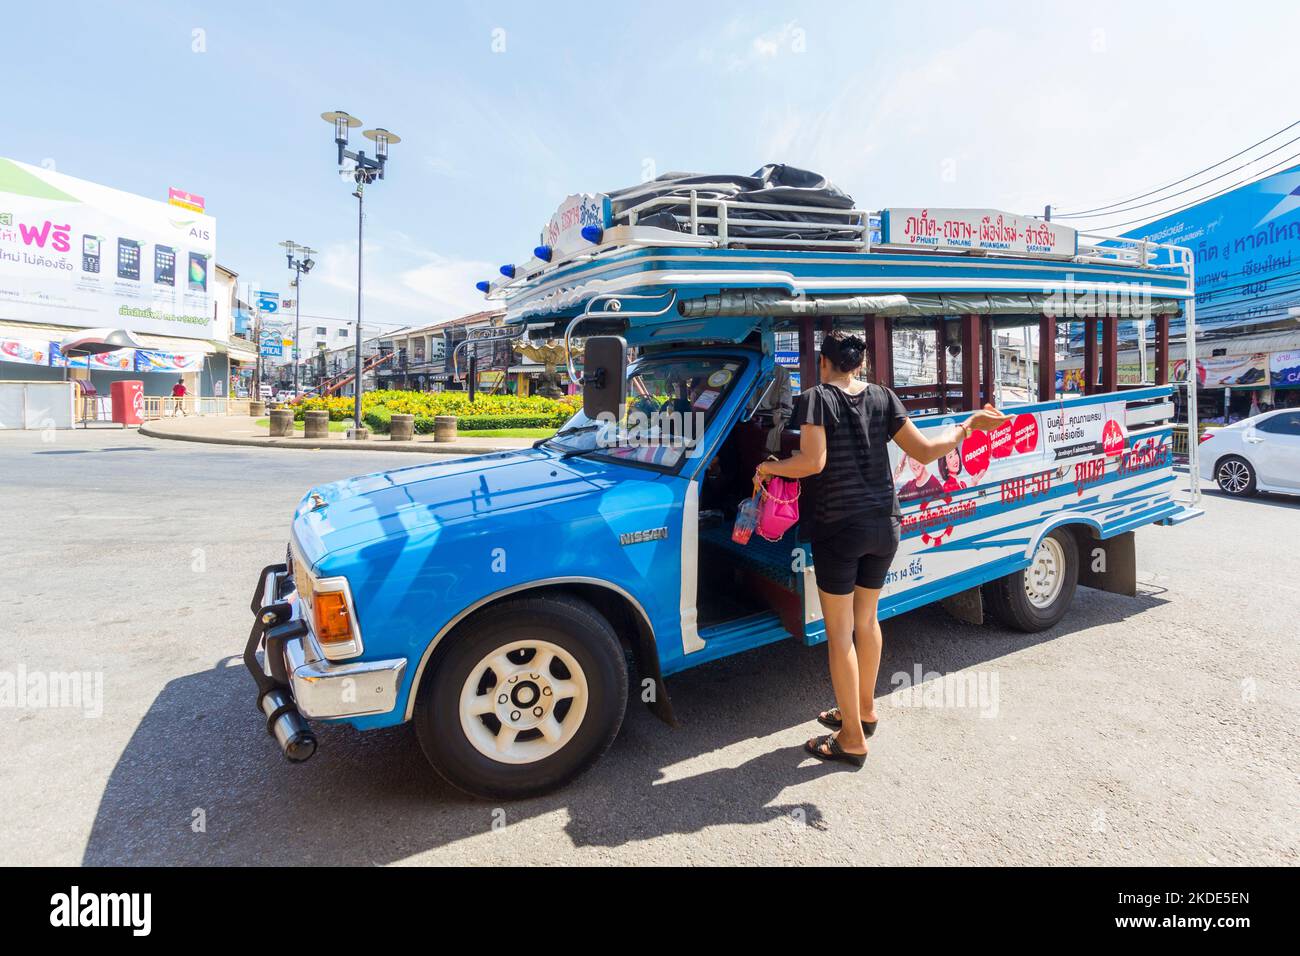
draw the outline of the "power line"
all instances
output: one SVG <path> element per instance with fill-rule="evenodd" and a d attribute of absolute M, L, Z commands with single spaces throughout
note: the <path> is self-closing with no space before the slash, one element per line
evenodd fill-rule
<path fill-rule="evenodd" d="M 1228 323 L 1227 326 L 1254 324 L 1259 324 L 1266 321 L 1294 317 L 1297 310 L 1291 307 L 1285 307 L 1277 306 L 1270 306 L 1270 310 L 1251 314 L 1243 313 L 1243 321 L 1239 323 Z M 1201 329 L 1203 319 L 1209 319 L 1222 318 L 1230 313 L 1203 317 L 1198 314 L 1197 318 L 1198 334 Z"/>
<path fill-rule="evenodd" d="M 1300 119 L 1238 152 L 1203 169 L 1182 178 L 1174 182 L 1143 193 L 1102 206 L 1070 213 L 1059 214 L 1058 218 L 1071 218 L 1102 211 L 1158 193 L 1178 185 L 1234 159 L 1299 125 Z"/>
<path fill-rule="evenodd" d="M 1206 321 L 1231 317 L 1237 315 L 1247 316 L 1253 320 L 1260 316 L 1290 317 L 1300 311 L 1300 297 L 1291 291 L 1292 298 L 1279 301 L 1243 300 L 1235 304 L 1234 308 L 1218 307 L 1213 310 L 1196 309 L 1196 319 L 1198 326 Z"/>
<path fill-rule="evenodd" d="M 1240 186 L 1262 179 L 1264 175 L 1299 158 L 1300 154 L 1295 154 L 1265 169 L 1257 177 L 1250 177 L 1240 180 L 1217 192 L 1173 209 L 1124 222 L 1110 224 L 1094 227 L 1090 227 L 1089 232 L 1094 229 L 1103 231 L 1112 230 L 1139 223 L 1151 223 L 1168 217 L 1225 194 Z"/>
<path fill-rule="evenodd" d="M 1241 289 L 1264 282 L 1270 282 L 1300 276 L 1300 270 L 1286 273 L 1280 273 L 1255 281 L 1243 283 L 1238 285 L 1219 287 L 1202 291 L 1197 293 L 1199 303 L 1201 296 L 1218 296 L 1224 293 Z"/>
<path fill-rule="evenodd" d="M 1284 303 L 1275 300 L 1281 299 L 1285 301 L 1296 300 L 1300 301 L 1300 287 L 1293 287 L 1253 298 L 1237 300 L 1231 303 L 1219 303 L 1212 305 L 1208 305 L 1203 309 L 1198 306 L 1198 314 L 1213 316 L 1229 315 L 1244 311 L 1259 306 L 1275 307 Z"/>
<path fill-rule="evenodd" d="M 1206 181 L 1148 202 L 1117 209 L 1107 215 L 1112 216 L 1157 204 L 1176 197 L 1193 191 L 1248 167 L 1253 164 L 1300 140 L 1300 135 L 1290 140 L 1248 162 L 1226 171 Z M 1084 218 L 1094 218 L 1086 214 L 1085 213 L 1055 215 L 1056 219 Z"/>

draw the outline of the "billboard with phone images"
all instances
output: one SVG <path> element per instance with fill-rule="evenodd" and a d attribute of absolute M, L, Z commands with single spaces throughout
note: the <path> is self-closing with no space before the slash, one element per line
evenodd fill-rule
<path fill-rule="evenodd" d="M 216 322 L 210 289 L 215 263 L 216 220 L 209 216 L 27 164 L 0 158 L 0 320 L 55 324 L 83 328 L 110 327 L 151 334 L 208 339 L 216 336 Z"/>

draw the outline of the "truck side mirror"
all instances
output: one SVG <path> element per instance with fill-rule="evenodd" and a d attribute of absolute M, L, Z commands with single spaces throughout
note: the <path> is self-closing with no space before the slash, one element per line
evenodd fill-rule
<path fill-rule="evenodd" d="M 603 416 L 618 421 L 626 392 L 627 343 L 621 336 L 593 336 L 586 339 L 583 356 L 583 411 L 589 419 L 595 420 Z"/>

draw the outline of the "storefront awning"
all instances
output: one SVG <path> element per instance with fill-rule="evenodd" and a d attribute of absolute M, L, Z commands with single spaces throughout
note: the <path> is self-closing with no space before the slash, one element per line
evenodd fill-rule
<path fill-rule="evenodd" d="M 206 355 L 218 354 L 218 343 L 211 340 L 199 339 L 190 339 L 140 333 L 136 336 L 148 349 L 170 352 L 191 353 L 200 352 Z"/>
<path fill-rule="evenodd" d="M 124 349 L 138 350 L 144 348 L 144 343 L 132 333 L 124 329 L 102 328 L 91 328 L 72 333 L 64 337 L 59 344 L 62 352 L 67 356 L 78 355 L 82 356 L 99 355 Z"/>
<path fill-rule="evenodd" d="M 256 363 L 257 355 L 250 344 L 242 343 L 231 340 L 224 344 L 223 351 L 227 354 L 230 360 L 242 363 Z"/>
<path fill-rule="evenodd" d="M 84 328 L 42 323 L 29 323 L 13 321 L 0 322 L 0 338 L 61 343 L 70 336 L 93 331 Z M 169 352 L 215 354 L 223 350 L 218 347 L 224 344 L 205 339 L 175 337 L 143 333 L 132 333 L 133 337 L 140 342 L 143 348 Z"/>

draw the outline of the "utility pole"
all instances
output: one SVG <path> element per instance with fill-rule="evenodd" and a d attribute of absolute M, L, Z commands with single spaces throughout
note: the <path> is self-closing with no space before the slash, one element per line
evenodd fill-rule
<path fill-rule="evenodd" d="M 302 277 L 310 272 L 315 263 L 311 256 L 316 251 L 306 246 L 301 246 L 290 239 L 279 244 L 286 249 L 287 266 L 296 273 L 293 281 L 295 308 L 295 326 L 292 352 L 293 368 L 293 387 L 295 400 L 300 396 L 301 333 L 300 319 L 301 311 Z"/>
<path fill-rule="evenodd" d="M 246 303 L 253 307 L 253 327 L 254 345 L 256 352 L 254 391 L 253 399 L 261 401 L 262 366 L 262 323 L 260 310 L 253 305 L 252 292 L 252 282 L 246 284 Z"/>

